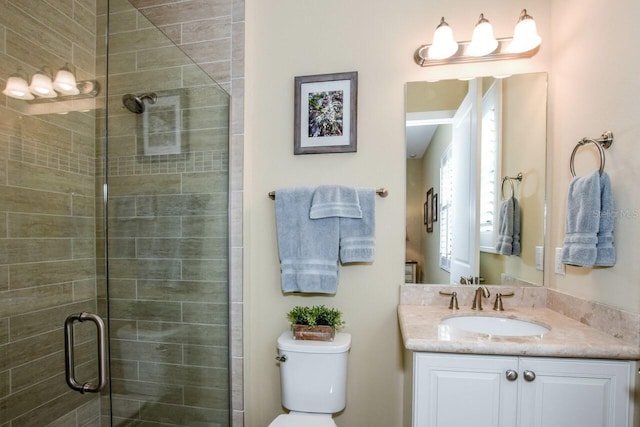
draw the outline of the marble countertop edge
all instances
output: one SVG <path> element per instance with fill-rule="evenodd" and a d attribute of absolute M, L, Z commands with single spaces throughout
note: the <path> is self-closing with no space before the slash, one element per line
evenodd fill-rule
<path fill-rule="evenodd" d="M 640 348 L 544 307 L 513 307 L 499 313 L 489 310 L 479 312 L 466 308 L 454 311 L 440 306 L 400 304 L 398 308 L 398 317 L 405 349 L 414 351 L 453 353 L 549 357 L 640 360 Z M 508 317 L 535 322 L 551 328 L 551 330 L 543 335 L 519 337 L 494 336 L 460 331 L 441 324 L 441 320 L 449 316 L 474 315 Z"/>

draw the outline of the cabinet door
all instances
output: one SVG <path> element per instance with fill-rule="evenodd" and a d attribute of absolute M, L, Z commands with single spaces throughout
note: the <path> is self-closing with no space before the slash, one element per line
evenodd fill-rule
<path fill-rule="evenodd" d="M 521 381 L 519 392 L 519 427 L 622 427 L 631 425 L 630 417 L 631 373 L 633 368 L 632 363 L 623 361 L 607 361 L 575 359 L 521 358 L 519 367 Z M 535 375 L 535 379 L 531 380 L 531 375 L 525 375 L 525 371 L 530 371 Z"/>
<path fill-rule="evenodd" d="M 517 381 L 509 381 L 506 377 L 507 370 L 517 370 L 517 357 L 501 357 L 445 354 L 446 353 L 414 353 L 413 427 L 514 427 L 516 422 Z"/>

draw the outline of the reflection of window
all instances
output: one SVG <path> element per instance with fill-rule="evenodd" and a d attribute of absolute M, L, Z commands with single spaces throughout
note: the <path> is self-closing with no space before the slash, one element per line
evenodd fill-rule
<path fill-rule="evenodd" d="M 483 98 L 482 107 L 481 140 L 480 150 L 481 156 L 480 181 L 480 200 L 479 243 L 481 251 L 495 252 L 498 230 L 498 222 L 500 170 L 501 122 L 501 80 L 496 80 L 487 91 Z"/>
<path fill-rule="evenodd" d="M 440 177 L 439 216 L 438 220 L 440 223 L 440 243 L 439 252 L 440 268 L 450 272 L 451 258 L 453 218 L 452 208 L 453 194 L 453 175 L 452 152 L 452 145 L 450 144 L 444 151 L 440 160 Z"/>

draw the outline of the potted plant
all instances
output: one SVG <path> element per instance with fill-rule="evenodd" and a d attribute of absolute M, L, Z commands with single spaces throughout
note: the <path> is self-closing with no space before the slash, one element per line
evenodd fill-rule
<path fill-rule="evenodd" d="M 336 330 L 341 329 L 345 323 L 342 319 L 342 312 L 336 309 L 327 308 L 323 305 L 317 306 L 294 306 L 287 314 L 287 318 L 290 322 L 291 327 L 294 339 L 308 340 L 331 341 L 334 339 Z"/>

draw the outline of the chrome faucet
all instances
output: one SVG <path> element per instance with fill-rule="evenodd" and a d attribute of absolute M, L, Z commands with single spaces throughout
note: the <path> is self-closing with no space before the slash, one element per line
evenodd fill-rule
<path fill-rule="evenodd" d="M 471 309 L 474 310 L 483 310 L 482 305 L 482 297 L 489 298 L 491 294 L 489 290 L 486 286 L 482 285 L 484 286 L 480 286 L 476 289 L 474 298 Z"/>

